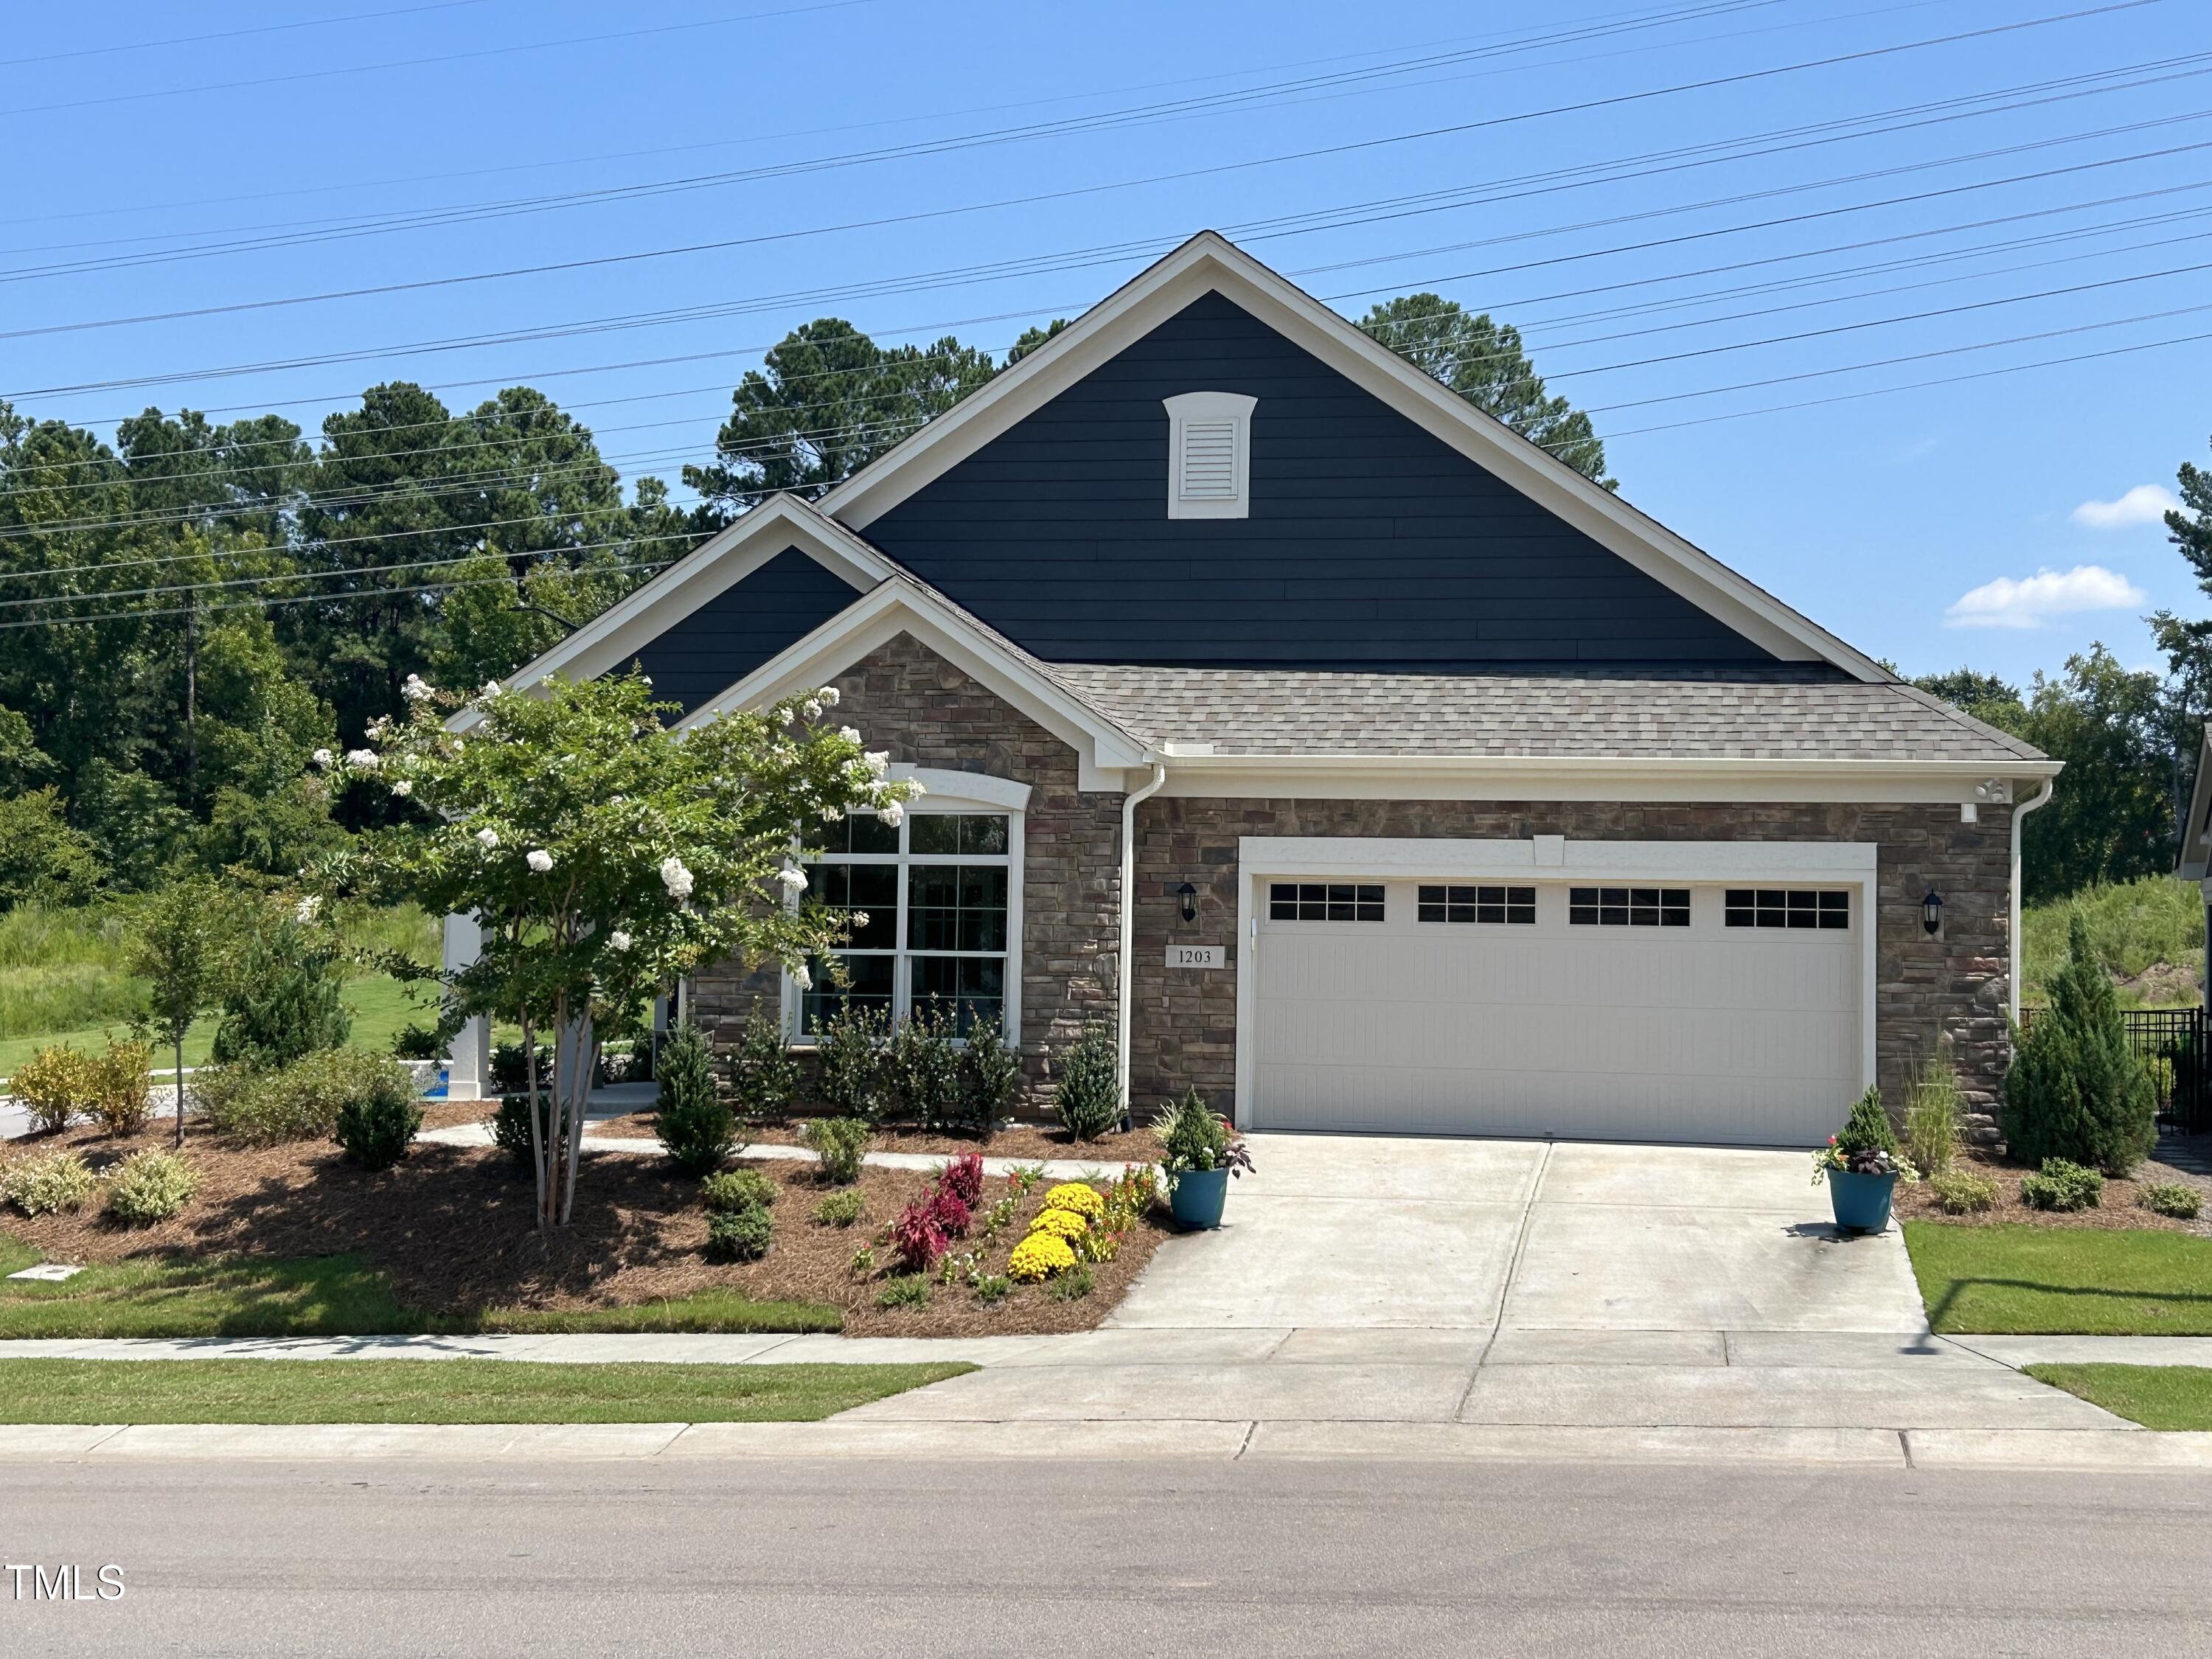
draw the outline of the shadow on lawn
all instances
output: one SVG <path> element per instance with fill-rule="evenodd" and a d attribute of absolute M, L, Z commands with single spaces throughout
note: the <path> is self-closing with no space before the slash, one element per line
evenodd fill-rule
<path fill-rule="evenodd" d="M 1940 1332 L 1963 1296 L 1976 1289 L 2010 1290 L 2056 1297 L 2121 1300 L 2137 1304 L 2191 1310 L 2212 1308 L 2212 1294 L 2136 1290 L 2116 1290 L 2095 1286 L 2055 1285 L 2022 1279 L 1978 1276 L 1950 1279 L 1943 1295 L 1927 1310 L 1931 1328 Z"/>

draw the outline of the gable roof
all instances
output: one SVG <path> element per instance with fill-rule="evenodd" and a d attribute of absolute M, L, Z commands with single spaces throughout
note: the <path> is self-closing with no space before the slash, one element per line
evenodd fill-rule
<path fill-rule="evenodd" d="M 1193 238 L 1091 309 L 1060 334 L 821 498 L 822 512 L 860 532 L 1203 295 L 1218 293 L 1572 527 L 1784 661 L 1826 664 L 1863 683 L 1887 683 L 1895 678 L 1880 665 L 1447 388 L 1218 234 L 1208 230 Z"/>

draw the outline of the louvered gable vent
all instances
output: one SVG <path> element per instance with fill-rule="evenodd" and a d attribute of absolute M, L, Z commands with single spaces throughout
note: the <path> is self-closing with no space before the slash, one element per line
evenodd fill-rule
<path fill-rule="evenodd" d="M 1183 394 L 1164 400 L 1170 427 L 1168 514 L 1170 518 L 1240 518 L 1248 517 L 1251 416 L 1257 399 L 1243 394 L 1203 392 Z"/>

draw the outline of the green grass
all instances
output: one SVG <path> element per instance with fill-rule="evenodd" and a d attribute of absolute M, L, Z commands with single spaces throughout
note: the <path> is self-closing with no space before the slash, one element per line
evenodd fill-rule
<path fill-rule="evenodd" d="M 834 1332 L 842 1328 L 842 1313 L 830 1304 L 752 1301 L 726 1288 L 713 1287 L 685 1297 L 623 1307 L 568 1310 L 492 1309 L 459 1315 L 432 1315 L 402 1304 L 380 1272 L 358 1257 L 340 1255 L 312 1259 L 202 1263 L 152 1261 L 94 1265 L 64 1282 L 0 1281 L 0 1339 L 323 1335 L 417 1334 L 680 1331 L 696 1333 Z M 37 1255 L 0 1232 L 0 1276 L 33 1264 Z"/>
<path fill-rule="evenodd" d="M 2022 919 L 2023 998 L 2032 1005 L 2044 1001 L 2044 988 L 2063 963 L 2066 951 L 2069 914 L 2078 906 L 2087 923 L 2093 947 L 2112 973 L 2131 979 L 2160 962 L 2199 973 L 2204 952 L 2203 906 L 2196 887 L 2167 876 L 2154 876 L 2124 884 L 2095 885 L 2063 899 L 2025 908 Z M 2140 1000 L 2123 990 L 2124 1003 Z"/>
<path fill-rule="evenodd" d="M 0 1360 L 0 1422 L 16 1424 L 243 1423 L 246 1424 L 398 1423 L 479 1424 L 814 1421 L 861 1404 L 974 1370 L 967 1364 L 561 1364 L 493 1360 L 205 1360 L 132 1361 Z"/>
<path fill-rule="evenodd" d="M 2027 1374 L 2151 1429 L 2164 1431 L 2212 1431 L 2212 1368 L 2192 1366 L 2145 1366 L 2106 1364 L 2029 1365 Z"/>
<path fill-rule="evenodd" d="M 2212 1239 L 2167 1231 L 2042 1227 L 2018 1224 L 1978 1226 L 1915 1220 L 1904 1222 L 1905 1240 L 1933 1327 L 1940 1334 L 2212 1335 Z"/>

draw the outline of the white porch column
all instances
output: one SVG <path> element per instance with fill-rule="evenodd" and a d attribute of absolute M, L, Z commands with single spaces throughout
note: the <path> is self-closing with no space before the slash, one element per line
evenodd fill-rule
<path fill-rule="evenodd" d="M 466 1022 L 453 1039 L 450 1048 L 447 1098 L 458 1102 L 489 1099 L 489 1031 L 487 1018 L 479 1015 Z M 473 915 L 448 915 L 444 921 L 442 958 L 448 973 L 475 963 L 481 951 L 480 926 Z"/>

